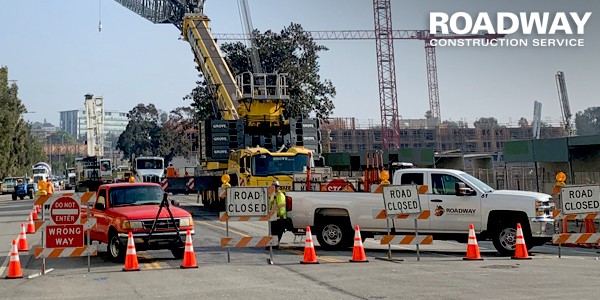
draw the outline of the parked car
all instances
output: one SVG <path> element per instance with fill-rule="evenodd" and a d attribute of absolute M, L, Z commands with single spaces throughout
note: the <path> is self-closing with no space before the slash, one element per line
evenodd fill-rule
<path fill-rule="evenodd" d="M 15 184 L 18 177 L 7 177 L 5 178 L 4 178 L 1 184 L 1 193 L 4 194 L 12 193 L 14 190 Z"/>

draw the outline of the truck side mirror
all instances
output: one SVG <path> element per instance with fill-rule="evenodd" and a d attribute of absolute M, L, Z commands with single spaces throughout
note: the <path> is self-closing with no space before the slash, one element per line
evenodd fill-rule
<path fill-rule="evenodd" d="M 100 203 L 96 202 L 94 205 L 94 208 L 98 210 L 105 210 L 105 206 L 104 203 Z"/>
<path fill-rule="evenodd" d="M 455 190 L 456 196 L 467 196 L 476 195 L 474 190 L 473 190 L 465 185 L 465 183 L 461 182 L 456 182 L 455 185 Z"/>

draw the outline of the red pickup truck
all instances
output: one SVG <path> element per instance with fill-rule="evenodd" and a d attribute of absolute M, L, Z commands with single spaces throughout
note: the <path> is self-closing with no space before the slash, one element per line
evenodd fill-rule
<path fill-rule="evenodd" d="M 141 183 L 121 183 L 107 184 L 100 186 L 96 194 L 96 198 L 90 206 L 90 216 L 97 219 L 97 225 L 90 230 L 91 241 L 96 241 L 107 244 L 109 257 L 115 261 L 121 261 L 125 258 L 128 233 L 132 232 L 137 250 L 142 251 L 146 250 L 169 249 L 176 258 L 182 258 L 184 254 L 184 246 L 185 236 L 188 229 L 194 234 L 194 223 L 190 213 L 178 207 L 178 202 L 169 203 L 160 185 L 153 183 Z M 87 217 L 87 208 L 82 207 L 82 218 Z M 172 219 L 168 211 L 172 212 Z M 169 210 L 164 206 L 168 204 Z"/>

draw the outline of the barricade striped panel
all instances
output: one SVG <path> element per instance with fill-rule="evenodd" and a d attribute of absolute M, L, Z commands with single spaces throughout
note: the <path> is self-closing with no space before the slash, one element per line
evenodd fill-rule
<path fill-rule="evenodd" d="M 51 199 L 56 199 L 64 197 L 70 197 L 76 200 L 80 200 L 78 201 L 82 204 L 85 204 L 91 199 L 95 196 L 95 192 L 86 192 L 82 194 L 72 193 L 64 193 L 60 194 L 44 195 L 40 196 L 34 201 L 34 205 L 42 205 L 49 201 Z"/>
<path fill-rule="evenodd" d="M 418 235 L 420 236 L 412 235 L 386 235 L 381 237 L 380 245 L 388 245 L 386 244 L 395 245 L 403 245 L 432 244 L 433 240 L 432 235 Z"/>
<path fill-rule="evenodd" d="M 90 255 L 95 256 L 97 255 L 97 245 L 89 245 L 91 246 L 86 246 L 74 248 L 35 248 L 35 259 L 42 258 L 49 258 L 72 257 L 77 257 Z"/>
<path fill-rule="evenodd" d="M 226 212 L 221 212 L 219 221 L 221 222 L 232 221 L 274 221 L 276 218 L 276 212 L 275 210 L 271 210 L 267 216 L 253 217 L 246 216 L 240 217 L 233 217 L 229 216 Z"/>
<path fill-rule="evenodd" d="M 405 220 L 409 220 L 416 219 L 421 220 L 428 219 L 430 216 L 430 210 L 424 210 L 419 214 L 403 214 L 395 216 L 391 216 L 392 218 Z M 376 219 L 385 219 L 388 217 L 386 211 L 384 210 L 373 210 L 373 218 Z"/>
<path fill-rule="evenodd" d="M 554 210 L 553 213 L 553 217 L 556 219 L 577 220 L 600 220 L 600 213 L 575 214 L 563 215 L 560 210 Z"/>
<path fill-rule="evenodd" d="M 580 233 L 578 234 L 565 233 L 561 234 L 553 234 L 553 243 L 556 244 L 595 244 L 600 243 L 600 233 Z"/>
<path fill-rule="evenodd" d="M 258 237 L 245 237 L 237 238 L 227 237 L 221 238 L 221 247 L 258 247 L 275 246 L 278 244 L 278 240 L 277 236 L 260 236 Z"/>
<path fill-rule="evenodd" d="M 194 189 L 194 178 L 190 178 L 187 183 L 187 187 L 192 190 Z"/>

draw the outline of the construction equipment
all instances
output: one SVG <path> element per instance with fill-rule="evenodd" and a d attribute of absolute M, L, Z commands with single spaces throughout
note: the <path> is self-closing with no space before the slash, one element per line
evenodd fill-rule
<path fill-rule="evenodd" d="M 84 95 L 87 126 L 87 137 L 86 144 L 87 156 L 83 158 L 75 160 L 75 168 L 76 172 L 75 183 L 75 190 L 79 192 L 96 191 L 101 184 L 106 183 L 111 183 L 113 180 L 112 167 L 112 163 L 111 159 L 101 157 L 104 155 L 104 114 L 103 97 L 90 94 Z"/>
<path fill-rule="evenodd" d="M 540 138 L 541 128 L 541 117 L 542 103 L 538 102 L 539 101 L 534 101 L 534 114 L 532 124 L 533 139 L 538 139 Z"/>
<path fill-rule="evenodd" d="M 572 115 L 569 102 L 568 96 L 565 76 L 562 71 L 558 71 L 555 76 L 558 91 L 558 95 L 560 103 L 564 127 L 567 136 L 571 136 L 574 135 L 574 130 L 573 125 L 571 121 Z"/>
<path fill-rule="evenodd" d="M 293 170 L 298 171 L 297 163 L 308 169 L 312 164 L 310 160 L 321 153 L 318 130 L 319 122 L 314 119 L 296 120 L 283 118 L 283 101 L 289 100 L 286 74 L 274 73 L 263 73 L 255 44 L 250 47 L 254 52 L 252 65 L 255 72 L 247 72 L 240 74 L 235 78 L 227 65 L 209 28 L 209 19 L 204 13 L 204 0 L 114 0 L 125 7 L 154 23 L 174 25 L 182 31 L 183 39 L 190 44 L 198 70 L 202 72 L 217 109 L 212 120 L 207 120 L 199 124 L 200 148 L 199 161 L 203 169 L 194 178 L 196 191 L 216 191 L 221 180 L 212 181 L 212 177 L 226 173 L 240 175 L 231 177 L 238 179 L 237 185 L 268 185 L 276 178 L 291 186 L 292 176 L 285 161 L 294 160 Z M 283 163 L 273 163 L 265 173 L 257 173 L 258 168 L 253 162 L 264 156 Z M 243 1 L 246 30 L 250 35 L 252 29 L 247 2 Z M 167 178 L 169 188 L 188 178 Z M 281 169 L 272 169 L 276 165 Z M 211 199 L 202 198 L 203 202 Z M 286 148 L 290 149 L 286 152 L 282 152 Z M 215 181 L 218 185 L 213 187 Z"/>

